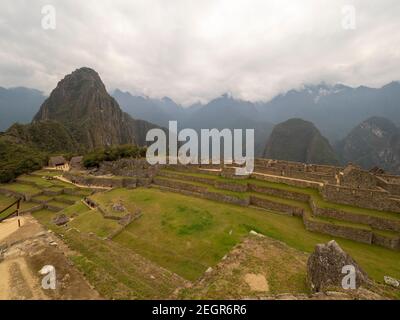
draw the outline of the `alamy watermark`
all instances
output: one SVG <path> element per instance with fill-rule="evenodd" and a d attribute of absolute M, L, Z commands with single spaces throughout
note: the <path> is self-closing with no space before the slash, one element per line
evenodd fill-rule
<path fill-rule="evenodd" d="M 56 22 L 56 10 L 54 6 L 52 5 L 46 5 L 42 7 L 41 12 L 43 16 L 42 17 L 41 21 L 41 25 L 44 30 L 55 30 L 57 25 Z"/>
<path fill-rule="evenodd" d="M 198 132 L 193 129 L 184 129 L 178 132 L 178 126 L 177 121 L 169 121 L 169 127 L 168 140 L 165 132 L 161 129 L 152 129 L 147 132 L 146 139 L 147 142 L 155 142 L 147 148 L 146 158 L 149 164 L 181 164 L 185 165 L 190 164 L 232 164 L 234 163 L 241 166 L 236 168 L 236 175 L 247 175 L 252 173 L 254 169 L 254 129 L 245 129 L 245 142 L 243 145 L 243 129 L 237 129 L 232 130 L 228 129 L 219 130 L 217 129 L 200 129 L 200 142 Z M 184 143 L 178 148 L 179 143 Z M 242 154 L 245 148 L 245 155 Z"/>
<path fill-rule="evenodd" d="M 354 5 L 346 5 L 342 7 L 342 28 L 346 30 L 355 30 L 357 26 L 356 21 L 356 9 Z"/>
<path fill-rule="evenodd" d="M 40 274 L 44 276 L 41 283 L 43 289 L 48 290 L 50 289 L 55 290 L 56 288 L 56 271 L 53 265 L 45 265 L 39 272 Z"/>
<path fill-rule="evenodd" d="M 344 265 L 342 269 L 342 274 L 347 274 L 343 277 L 342 282 L 342 288 L 346 290 L 351 289 L 353 290 L 356 289 L 356 268 L 352 265 Z"/>

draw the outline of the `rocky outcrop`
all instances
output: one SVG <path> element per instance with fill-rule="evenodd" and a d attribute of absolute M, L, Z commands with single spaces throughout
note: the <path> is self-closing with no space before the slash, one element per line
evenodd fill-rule
<path fill-rule="evenodd" d="M 307 275 L 309 284 L 313 292 L 321 292 L 330 291 L 335 288 L 342 288 L 342 281 L 348 272 L 343 270 L 343 267 L 348 266 L 353 266 L 355 273 L 355 285 L 357 289 L 361 286 L 368 283 L 370 281 L 367 275 L 351 257 L 344 251 L 340 247 L 334 239 L 326 244 L 318 244 L 315 249 L 315 250 L 310 256 L 307 263 Z"/>

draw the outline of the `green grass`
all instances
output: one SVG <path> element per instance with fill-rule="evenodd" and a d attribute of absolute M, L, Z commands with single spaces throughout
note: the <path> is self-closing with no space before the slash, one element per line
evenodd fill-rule
<path fill-rule="evenodd" d="M 400 277 L 400 252 L 393 251 L 383 248 L 311 232 L 305 230 L 301 219 L 287 216 L 274 214 L 267 211 L 241 207 L 200 199 L 154 189 L 138 189 L 134 190 L 116 189 L 107 193 L 108 196 L 122 197 L 126 203 L 134 203 L 142 209 L 143 215 L 140 219 L 131 224 L 113 240 L 134 250 L 140 254 L 190 280 L 196 280 L 210 266 L 214 266 L 221 258 L 251 230 L 253 230 L 282 241 L 292 247 L 305 252 L 312 252 L 316 243 L 324 243 L 334 239 L 365 269 L 372 278 L 381 282 L 384 275 L 390 275 L 394 277 Z"/>
<path fill-rule="evenodd" d="M 48 176 L 50 177 L 59 176 L 63 174 L 63 171 L 55 170 L 39 170 L 32 173 L 33 175 L 42 176 Z"/>
<path fill-rule="evenodd" d="M 62 200 L 72 201 L 76 202 L 80 200 L 83 197 L 78 196 L 65 194 L 61 194 L 61 195 L 56 196 L 53 198 L 57 201 L 61 201 L 62 203 Z"/>
<path fill-rule="evenodd" d="M 102 238 L 109 236 L 114 232 L 118 230 L 121 226 L 119 225 L 117 221 L 109 219 L 104 219 L 101 213 L 96 210 L 89 210 L 88 211 L 81 213 L 71 221 L 69 225 L 76 228 L 82 232 L 89 233 L 91 232 Z"/>
<path fill-rule="evenodd" d="M 53 186 L 53 184 L 51 181 L 38 176 L 24 175 L 21 176 L 16 180 L 21 182 L 20 183 L 26 182 L 30 182 L 35 183 L 37 187 L 42 188 L 48 188 Z"/>
<path fill-rule="evenodd" d="M 75 217 L 83 213 L 88 211 L 89 209 L 85 204 L 81 202 L 78 202 L 73 205 L 67 207 L 60 212 L 61 213 L 71 218 Z"/>
<path fill-rule="evenodd" d="M 54 212 L 46 209 L 42 209 L 31 214 L 39 221 L 39 222 L 48 228 L 52 230 L 58 229 L 56 228 L 58 227 L 51 222 L 52 220 L 56 215 Z"/>
<path fill-rule="evenodd" d="M 38 196 L 36 196 L 33 198 L 32 199 L 40 201 L 45 201 L 47 202 L 53 200 L 53 197 L 52 196 L 40 195 Z"/>
<path fill-rule="evenodd" d="M 40 188 L 33 186 L 25 184 L 15 183 L 11 183 L 9 184 L 2 184 L 1 183 L 0 188 L 16 192 L 30 195 L 34 195 L 40 193 L 42 190 Z"/>
<path fill-rule="evenodd" d="M 1 194 L 0 195 L 0 211 L 10 205 L 10 204 L 16 200 L 15 198 L 11 197 Z"/>
<path fill-rule="evenodd" d="M 54 200 L 47 202 L 47 205 L 56 207 L 57 208 L 63 209 L 69 206 L 69 205 L 63 202 L 59 202 Z"/>

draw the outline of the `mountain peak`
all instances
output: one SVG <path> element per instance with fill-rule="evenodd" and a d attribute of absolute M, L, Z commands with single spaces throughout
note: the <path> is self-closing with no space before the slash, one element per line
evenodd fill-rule
<path fill-rule="evenodd" d="M 323 164 L 337 164 L 338 162 L 335 154 L 327 139 L 323 137 L 313 123 L 299 118 L 293 118 L 275 126 L 271 134 L 266 147 L 265 154 L 266 158 L 294 161 L 306 163 Z"/>
<path fill-rule="evenodd" d="M 138 125 L 147 126 L 147 124 L 140 124 L 128 115 L 122 112 L 117 102 L 108 93 L 98 73 L 90 68 L 85 67 L 76 70 L 62 79 L 46 101 L 42 105 L 39 111 L 34 118 L 34 122 L 45 120 L 52 120 L 60 123 L 67 127 L 67 129 L 74 133 L 74 138 L 86 147 L 90 149 L 117 144 L 129 144 L 142 143 L 142 132 L 140 132 L 140 139 L 138 139 Z"/>

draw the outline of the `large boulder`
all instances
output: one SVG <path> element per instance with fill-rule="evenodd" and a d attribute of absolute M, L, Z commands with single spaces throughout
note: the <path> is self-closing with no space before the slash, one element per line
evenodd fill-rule
<path fill-rule="evenodd" d="M 318 244 L 315 249 L 315 250 L 310 256 L 307 263 L 308 281 L 312 291 L 315 292 L 323 292 L 331 290 L 334 288 L 343 288 L 342 281 L 349 273 L 348 268 L 342 269 L 346 266 L 353 266 L 355 273 L 355 287 L 358 288 L 362 285 L 367 283 L 369 280 L 367 275 L 352 258 L 344 251 L 341 248 L 336 241 L 332 240 L 326 244 Z"/>
<path fill-rule="evenodd" d="M 57 216 L 53 218 L 53 223 L 57 225 L 58 226 L 64 225 L 65 224 L 69 222 L 69 218 L 64 214 L 61 214 L 57 215 Z"/>

